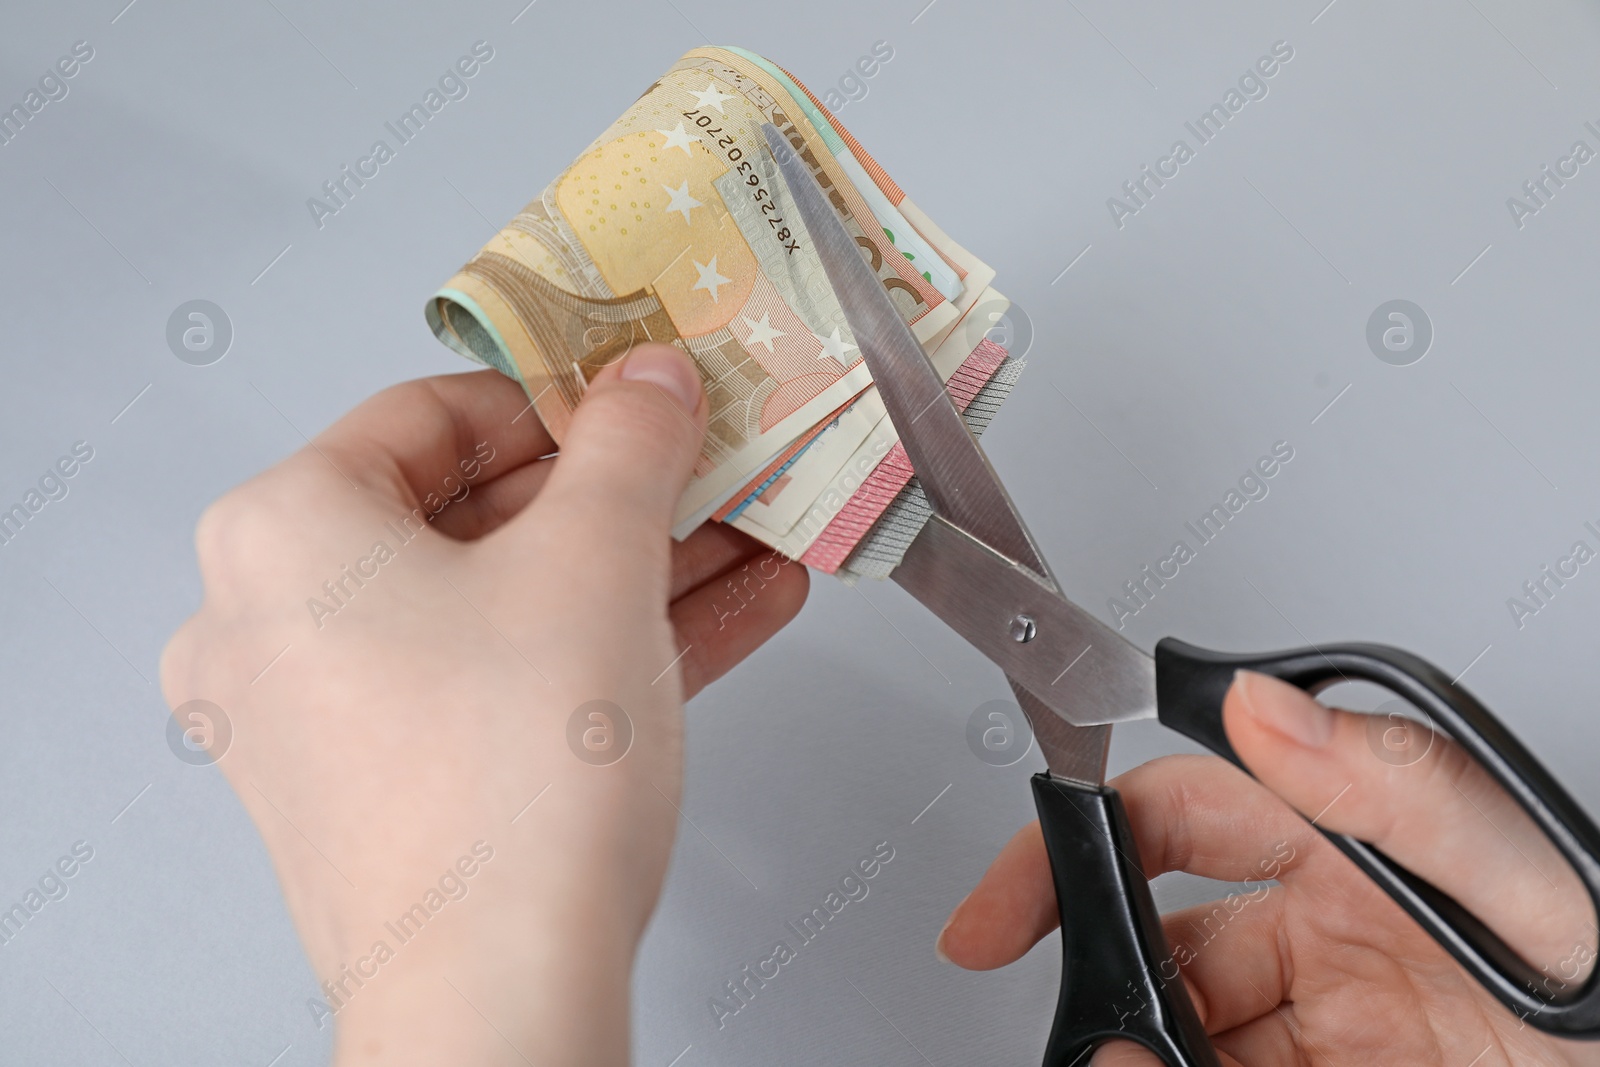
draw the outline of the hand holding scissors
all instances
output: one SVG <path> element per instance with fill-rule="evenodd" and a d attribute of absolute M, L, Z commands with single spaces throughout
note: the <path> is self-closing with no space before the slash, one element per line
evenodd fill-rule
<path fill-rule="evenodd" d="M 1067 599 L 932 366 L 803 161 L 770 123 L 763 131 L 934 513 L 891 577 L 1003 669 L 1050 768 L 1031 780 L 1059 906 L 1063 944 L 1062 986 L 1045 1061 L 1047 1067 L 1070 1067 L 1110 1040 L 1125 1038 L 1144 1046 L 1171 1067 L 1209 1067 L 1220 1063 L 1185 987 L 1166 967 L 1170 955 L 1122 797 L 1103 781 L 1112 724 L 1153 717 L 1242 767 L 1224 725 L 1224 697 L 1239 670 L 1269 675 L 1312 693 L 1342 681 L 1370 682 L 1390 690 L 1443 728 L 1476 766 L 1508 795 L 1569 866 L 1593 903 L 1600 900 L 1600 829 L 1488 710 L 1431 664 L 1397 648 L 1357 643 L 1243 656 L 1213 652 L 1167 638 L 1149 656 Z M 1504 1006 L 1536 1029 L 1569 1037 L 1600 1038 L 1600 977 L 1552 989 L 1544 974 L 1459 901 L 1357 836 L 1318 830 Z"/>
<path fill-rule="evenodd" d="M 1457 967 L 1447 953 L 1318 832 L 1323 827 L 1367 840 L 1480 914 L 1526 958 L 1542 962 L 1550 991 L 1582 985 L 1595 961 L 1595 933 L 1582 886 L 1520 809 L 1451 742 L 1406 718 L 1339 712 L 1270 677 L 1246 673 L 1230 689 L 1223 713 L 1231 742 L 1261 783 L 1212 757 L 1170 756 L 1131 769 L 1109 783 L 1121 794 L 1147 876 L 1178 870 L 1235 883 L 1226 896 L 1162 915 L 1169 955 L 1157 966 L 1163 978 L 1181 974 L 1222 1062 L 1229 1067 L 1313 1063 L 1321 1067 L 1465 1067 L 1600 1064 L 1600 1044 L 1555 1039 L 1517 1018 Z M 1056 930 L 1058 913 L 1049 860 L 1038 822 L 1031 822 L 1006 844 L 976 887 L 956 908 L 939 941 L 943 957 L 964 968 L 986 970 L 1011 964 Z M 1152 1067 L 1160 1061 L 1146 1050 L 1115 1042 L 1094 1053 L 1093 1067 Z M 1138 1009 L 1136 997 L 1105 991 L 1119 1012 Z"/>

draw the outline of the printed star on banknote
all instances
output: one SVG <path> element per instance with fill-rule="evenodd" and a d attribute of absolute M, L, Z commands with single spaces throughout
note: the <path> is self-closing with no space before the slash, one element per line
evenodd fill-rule
<path fill-rule="evenodd" d="M 425 308 L 430 327 L 446 346 L 517 379 L 558 443 L 592 376 L 640 342 L 675 343 L 695 360 L 711 405 L 706 441 L 676 513 L 674 533 L 681 538 L 708 518 L 728 522 L 796 559 L 845 577 L 886 575 L 928 513 L 847 322 L 760 131 L 770 121 L 803 157 L 960 406 L 988 418 L 1010 390 L 1019 367 L 986 335 L 1009 303 L 989 286 L 995 272 L 939 230 L 806 88 L 779 67 L 744 49 L 707 47 L 687 53 L 442 287 Z"/>

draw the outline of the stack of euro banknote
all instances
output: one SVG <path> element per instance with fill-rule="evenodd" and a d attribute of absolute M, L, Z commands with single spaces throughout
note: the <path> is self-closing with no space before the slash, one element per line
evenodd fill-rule
<path fill-rule="evenodd" d="M 675 344 L 693 356 L 710 400 L 708 436 L 675 516 L 679 538 L 709 519 L 728 523 L 797 560 L 847 579 L 887 576 L 930 514 L 913 471 L 760 129 L 771 121 L 806 161 L 976 432 L 982 431 L 1016 381 L 1021 366 L 990 335 L 1010 304 L 989 285 L 995 273 L 936 226 L 812 94 L 786 71 L 744 49 L 708 47 L 689 52 L 655 83 L 557 179 L 500 230 L 427 304 L 427 318 L 436 335 L 451 348 L 519 380 L 557 443 L 597 371 L 647 340 Z"/>

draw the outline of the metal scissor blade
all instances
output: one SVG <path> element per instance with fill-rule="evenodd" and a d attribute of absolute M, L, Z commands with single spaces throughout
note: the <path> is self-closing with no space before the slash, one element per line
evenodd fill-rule
<path fill-rule="evenodd" d="M 1150 658 L 1065 599 L 1004 488 L 921 347 L 801 157 L 770 122 L 762 128 L 785 183 L 935 516 L 924 526 L 892 577 L 1006 672 L 1054 775 L 1097 784 L 1102 780 L 1110 733 L 1105 724 L 1156 715 L 1154 673 Z"/>
<path fill-rule="evenodd" d="M 1041 705 L 1069 726 L 1086 727 L 1156 717 L 1157 709 L 1154 663 L 1151 657 L 1067 598 L 1032 572 L 998 555 L 974 538 L 936 515 L 924 526 L 891 577 L 1004 671 L 1013 684 L 1033 694 Z M 1042 745 L 1049 729 L 1029 713 Z"/>
<path fill-rule="evenodd" d="M 771 123 L 762 128 L 784 179 L 904 447 L 930 504 L 939 515 L 1010 559 L 1025 565 L 1053 584 L 1053 577 L 1003 488 L 919 344 L 801 157 Z"/>
<path fill-rule="evenodd" d="M 1092 786 L 1104 784 L 1112 725 L 1073 726 L 1052 713 L 1039 699 L 1013 679 L 1008 678 L 1008 683 L 1034 731 L 1034 737 L 1052 775 Z"/>

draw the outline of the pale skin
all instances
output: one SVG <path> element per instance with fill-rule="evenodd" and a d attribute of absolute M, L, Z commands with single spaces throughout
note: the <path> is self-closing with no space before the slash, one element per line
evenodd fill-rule
<path fill-rule="evenodd" d="M 732 530 L 712 525 L 677 546 L 668 536 L 672 510 L 699 449 L 707 409 L 693 367 L 674 349 L 644 348 L 593 381 L 557 460 L 539 460 L 554 449 L 518 385 L 491 371 L 401 384 L 364 403 L 291 458 L 225 496 L 202 516 L 196 540 L 206 599 L 166 647 L 163 688 L 174 707 L 198 696 L 222 706 L 234 724 L 233 744 L 218 763 L 260 829 L 316 977 L 335 980 L 393 934 L 385 931 L 479 840 L 494 850 L 454 900 L 357 988 L 333 1018 L 337 1064 L 618 1064 L 629 1057 L 629 977 L 635 950 L 661 887 L 681 804 L 683 701 L 752 651 L 800 609 L 807 575 Z M 382 540 L 397 543 L 387 525 L 461 480 L 461 466 L 487 440 L 495 453 L 464 498 L 447 506 L 319 628 L 305 602 Z M 606 768 L 580 762 L 566 740 L 573 711 L 596 698 L 614 702 L 630 716 L 635 736 L 626 757 Z"/>
<path fill-rule="evenodd" d="M 203 698 L 225 709 L 234 737 L 218 763 L 259 829 L 328 1008 L 336 1064 L 626 1064 L 629 1054 L 630 977 L 635 953 L 660 891 L 682 803 L 683 701 L 737 664 L 798 612 L 808 590 L 805 569 L 714 523 L 676 545 L 667 531 L 703 436 L 707 409 L 692 365 L 677 349 L 647 344 L 592 381 L 557 456 L 518 386 L 492 371 L 405 383 L 367 401 L 284 462 L 224 496 L 203 515 L 196 536 L 205 600 L 164 651 L 161 683 L 172 706 Z M 1595 1047 L 1553 1042 L 1499 1008 L 1290 809 L 1315 812 L 1347 782 L 1358 780 L 1322 822 L 1370 838 L 1476 909 L 1531 959 L 1594 958 L 1594 918 L 1577 886 L 1489 786 L 1454 765 L 1444 741 L 1420 764 L 1398 769 L 1372 757 L 1359 723 L 1306 710 L 1310 698 L 1270 680 L 1247 677 L 1230 691 L 1226 723 L 1236 749 L 1286 801 L 1216 759 L 1158 760 L 1119 779 L 1148 872 L 1180 869 L 1231 880 L 1245 877 L 1282 841 L 1294 849 L 1274 888 L 1182 968 L 1208 1026 L 1231 1063 L 1408 1064 L 1473 1065 L 1598 1063 Z M 993 968 L 1015 960 L 1054 927 L 1055 903 L 1036 826 L 1009 843 L 938 939 L 941 955 L 967 968 Z M 598 699 L 623 709 L 635 735 L 625 757 L 606 767 L 583 762 L 568 743 L 573 712 Z M 455 871 L 450 899 L 402 943 L 387 927 Z M 392 530 L 416 508 L 436 514 L 403 542 Z M 1425 832 L 1391 815 L 1397 807 L 1426 813 Z M 1173 944 L 1186 937 L 1182 915 L 1167 919 Z M 1470 795 L 1504 834 L 1462 803 Z"/>
<path fill-rule="evenodd" d="M 1163 920 L 1174 960 L 1226 1067 L 1406 1065 L 1412 1067 L 1517 1067 L 1600 1063 L 1600 1044 L 1555 1040 L 1526 1025 L 1489 996 L 1407 916 L 1302 818 L 1371 842 L 1466 905 L 1555 982 L 1582 984 L 1596 960 L 1595 914 L 1570 867 L 1496 783 L 1441 735 L 1387 722 L 1374 733 L 1368 716 L 1328 709 L 1298 689 L 1265 675 L 1241 673 L 1227 695 L 1224 712 L 1229 740 L 1263 785 L 1214 757 L 1178 756 L 1153 761 L 1112 780 L 1124 798 L 1147 876 L 1177 870 L 1252 885 L 1219 920 L 1211 903 L 1168 915 Z M 1010 840 L 974 891 L 957 906 L 937 944 L 943 958 L 979 971 L 1010 964 L 1057 927 L 1056 900 L 1037 822 Z M 1154 1067 L 1160 1060 L 1126 1042 L 1103 1046 L 1092 1060 L 1097 1067 Z M 1378 758 L 1386 728 L 1405 732 L 1387 737 L 1391 759 Z"/>

